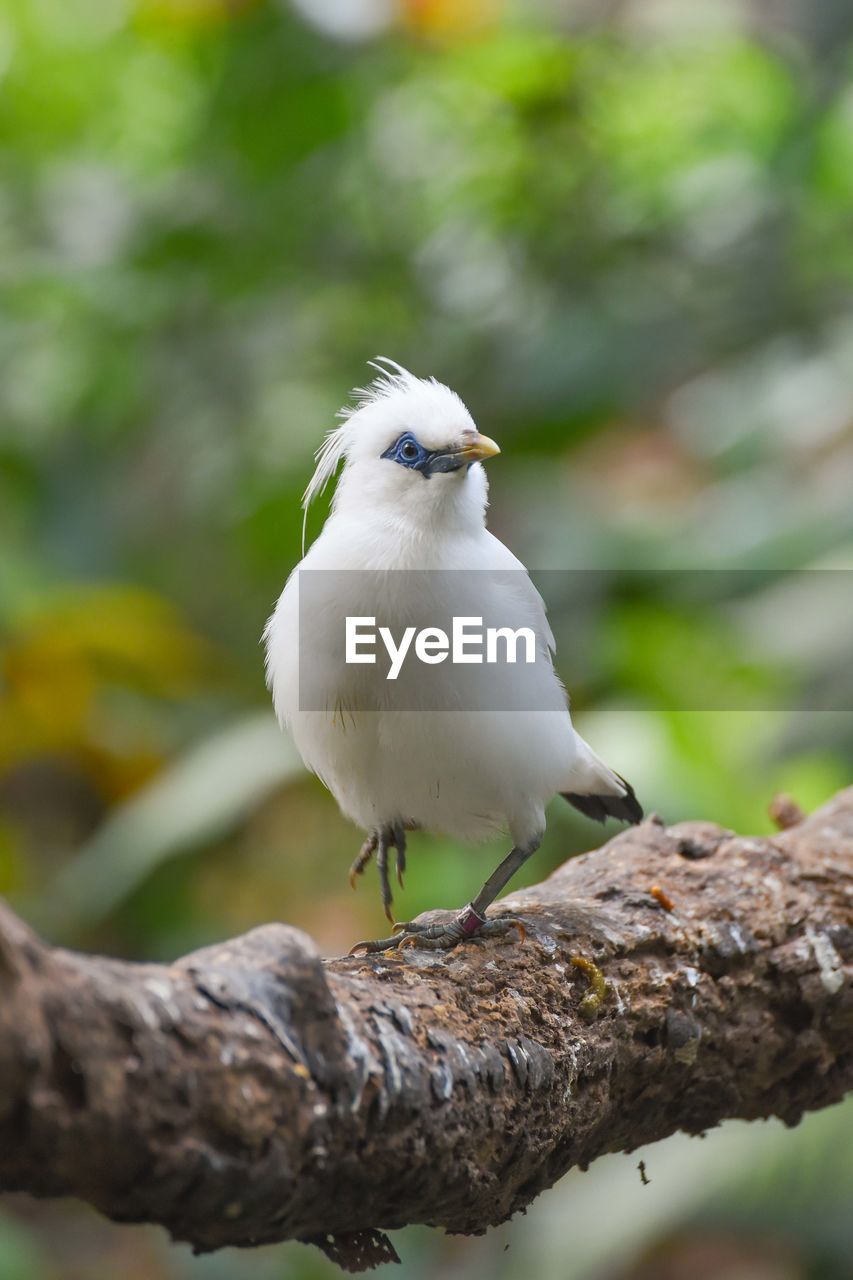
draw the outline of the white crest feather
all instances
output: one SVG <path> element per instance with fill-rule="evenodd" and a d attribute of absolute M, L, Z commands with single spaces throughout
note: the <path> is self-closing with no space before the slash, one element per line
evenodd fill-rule
<path fill-rule="evenodd" d="M 302 553 L 304 557 L 308 511 L 313 501 L 323 493 L 336 471 L 353 437 L 351 421 L 355 415 L 371 404 L 418 381 L 412 373 L 389 357 L 379 356 L 367 363 L 378 372 L 378 376 L 366 387 L 355 387 L 351 394 L 354 404 L 342 407 L 337 416 L 342 420 L 340 425 L 329 430 L 315 454 L 316 467 L 303 496 Z"/>

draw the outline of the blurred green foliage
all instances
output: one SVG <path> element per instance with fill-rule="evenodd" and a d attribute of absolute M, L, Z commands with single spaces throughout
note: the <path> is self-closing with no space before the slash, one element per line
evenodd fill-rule
<path fill-rule="evenodd" d="M 378 351 L 454 385 L 505 454 L 492 469 L 492 527 L 532 567 L 597 570 L 595 598 L 561 663 L 585 732 L 666 818 L 709 817 L 741 829 L 767 829 L 766 802 L 782 787 L 810 808 L 850 778 L 853 747 L 848 570 L 853 536 L 853 11 L 841 0 L 766 5 L 741 1 L 510 4 L 481 0 L 0 0 L 0 888 L 53 936 L 130 955 L 164 957 L 276 916 L 306 927 L 332 952 L 382 926 L 373 885 L 352 897 L 344 873 L 359 838 L 273 730 L 262 678 L 258 634 L 300 546 L 300 498 L 320 436 Z M 753 1248 L 713 1272 L 785 1278 L 848 1275 L 850 1170 L 832 1156 L 833 1135 L 851 1136 L 850 1108 L 774 1140 L 775 1164 L 762 1170 L 732 1129 L 714 1136 L 756 1195 L 685 1204 L 674 1193 L 687 1168 L 704 1184 L 703 1149 L 663 1147 L 678 1174 L 637 1235 L 639 1183 L 620 1192 L 625 1231 L 610 1250 L 596 1248 L 595 1213 L 570 1217 L 583 1182 L 571 1178 L 517 1226 L 479 1242 L 444 1241 L 416 1230 L 402 1240 L 407 1273 L 627 1275 L 678 1254 L 678 1231 L 730 1232 Z M 151 1232 L 111 1229 L 84 1211 L 11 1203 L 0 1220 L 0 1278 L 52 1279 L 327 1276 L 326 1263 L 297 1248 L 195 1261 Z M 412 850 L 405 911 L 465 901 L 499 847 L 471 853 L 424 834 Z M 531 879 L 597 838 L 584 820 L 558 807 Z M 549 1221 L 564 1213 L 587 1240 L 574 1271 Z M 754 1253 L 756 1232 L 796 1242 L 786 1255 Z M 623 1175 L 605 1161 L 594 1175 L 605 1203 Z"/>

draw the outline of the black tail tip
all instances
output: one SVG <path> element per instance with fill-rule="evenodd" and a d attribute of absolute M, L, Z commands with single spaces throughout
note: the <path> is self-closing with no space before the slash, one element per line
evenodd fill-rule
<path fill-rule="evenodd" d="M 643 810 L 631 786 L 620 776 L 626 788 L 626 794 L 619 796 L 610 794 L 592 795 L 584 795 L 567 792 L 561 793 L 565 799 L 588 818 L 603 823 L 610 817 L 632 824 L 638 824 L 643 818 Z"/>

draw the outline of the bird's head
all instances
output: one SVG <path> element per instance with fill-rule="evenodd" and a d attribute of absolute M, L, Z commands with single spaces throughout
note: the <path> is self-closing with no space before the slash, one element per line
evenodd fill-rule
<path fill-rule="evenodd" d="M 317 467 L 302 501 L 306 512 L 313 499 L 324 490 L 342 460 L 344 465 L 335 496 L 335 509 L 351 504 L 379 515 L 404 517 L 408 522 L 427 527 L 456 515 L 482 519 L 488 486 L 480 462 L 501 452 L 495 442 L 479 433 L 465 405 L 451 389 L 433 379 L 420 379 L 385 357 L 379 362 L 372 362 L 380 375 L 366 388 L 354 392 L 355 404 L 340 411 L 341 424 L 328 433 L 317 453 Z"/>

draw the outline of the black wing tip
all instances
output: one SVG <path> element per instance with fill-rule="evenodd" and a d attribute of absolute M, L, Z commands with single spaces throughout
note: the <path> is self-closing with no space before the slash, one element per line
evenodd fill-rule
<path fill-rule="evenodd" d="M 566 792 L 560 794 L 579 811 L 590 819 L 603 824 L 609 816 L 634 825 L 642 821 L 644 813 L 632 787 L 620 775 L 620 779 L 626 787 L 626 793 L 621 796 L 610 794 L 588 795 Z"/>

